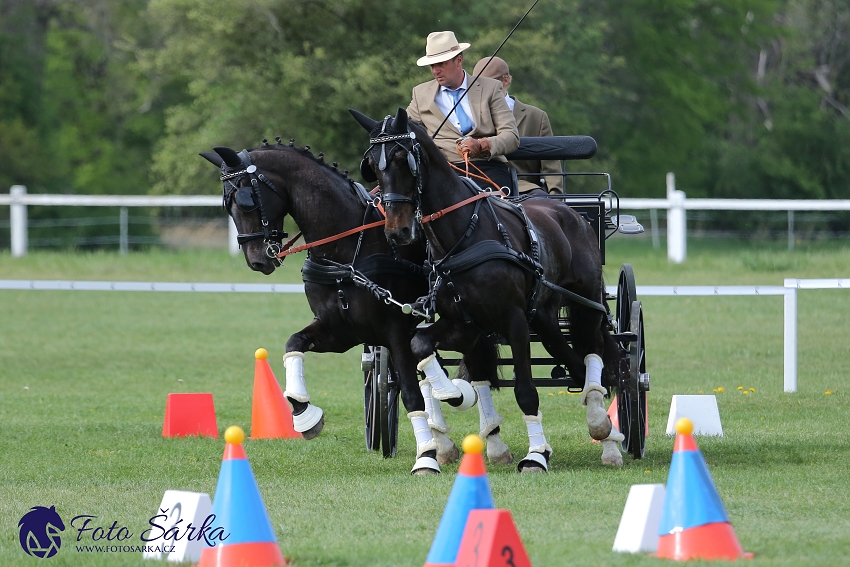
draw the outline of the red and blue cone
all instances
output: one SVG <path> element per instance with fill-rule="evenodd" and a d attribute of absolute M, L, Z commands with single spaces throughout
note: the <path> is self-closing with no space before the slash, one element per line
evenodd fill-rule
<path fill-rule="evenodd" d="M 702 455 L 692 435 L 693 425 L 689 419 L 683 418 L 676 422 L 677 434 L 668 478 L 663 512 L 659 527 L 658 557 L 682 561 L 697 559 L 719 559 L 732 560 L 740 558 L 749 558 L 753 555 L 744 552 L 736 536 Z"/>
<path fill-rule="evenodd" d="M 207 547 L 203 549 L 198 567 L 274 567 L 288 565 L 281 552 L 272 528 L 270 520 L 242 445 L 244 432 L 234 425 L 225 432 L 226 445 L 219 477 L 213 501 L 212 514 L 216 517 L 211 526 L 211 533 L 221 528 L 220 533 L 224 536 L 215 547 Z"/>
<path fill-rule="evenodd" d="M 464 454 L 460 466 L 434 539 L 425 563 L 425 567 L 454 567 L 470 510 L 475 509 L 491 509 L 495 508 L 487 477 L 487 472 L 482 453 L 485 445 L 478 435 L 468 435 L 461 444 Z"/>

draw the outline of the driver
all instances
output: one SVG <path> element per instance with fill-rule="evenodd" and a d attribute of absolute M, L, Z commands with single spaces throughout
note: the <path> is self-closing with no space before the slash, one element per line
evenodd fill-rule
<path fill-rule="evenodd" d="M 449 116 L 434 140 L 448 161 L 465 171 L 462 155 L 468 155 L 471 163 L 501 187 L 511 187 L 512 181 L 505 156 L 519 147 L 519 137 L 515 119 L 505 99 L 501 81 L 482 77 L 471 85 L 472 79 L 463 68 L 463 51 L 470 47 L 470 43 L 459 43 L 451 30 L 430 33 L 426 42 L 426 55 L 417 60 L 417 66 L 429 66 L 434 79 L 413 87 L 411 102 L 406 110 L 410 119 L 421 122 L 432 137 L 448 114 Z M 491 189 L 491 185 L 484 181 L 473 178 L 480 187 Z M 449 113 L 457 101 L 468 90 L 455 112 Z M 475 168 L 470 167 L 470 173 L 476 173 Z M 463 176 L 466 172 L 457 172 Z"/>

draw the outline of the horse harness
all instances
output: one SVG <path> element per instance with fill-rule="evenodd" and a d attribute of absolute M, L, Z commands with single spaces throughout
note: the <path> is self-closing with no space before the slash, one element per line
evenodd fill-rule
<path fill-rule="evenodd" d="M 377 177 L 368 162 L 370 153 L 379 145 L 378 168 L 383 171 L 387 165 L 387 143 L 393 143 L 390 153 L 398 145 L 407 152 L 408 165 L 416 183 L 416 192 L 412 198 L 396 193 L 386 193 L 381 197 L 384 204 L 400 202 L 413 204 L 416 209 L 416 220 L 421 224 L 436 220 L 446 213 L 475 201 L 475 207 L 468 226 L 464 234 L 441 260 L 434 263 L 431 259 L 432 248 L 428 248 L 428 260 L 425 267 L 430 268 L 429 279 L 429 294 L 417 300 L 415 305 L 425 312 L 429 321 L 436 311 L 436 300 L 437 292 L 444 282 L 467 323 L 472 323 L 472 318 L 462 304 L 462 300 L 451 279 L 452 274 L 461 273 L 490 260 L 506 260 L 533 274 L 534 281 L 527 297 L 526 319 L 530 322 L 536 314 L 540 287 L 545 286 L 575 302 L 607 314 L 605 306 L 546 280 L 540 258 L 540 244 L 536 229 L 528 218 L 522 205 L 500 198 L 495 202 L 521 219 L 531 244 L 530 255 L 515 249 L 493 206 L 493 199 L 485 198 L 501 194 L 494 192 L 482 192 L 469 178 L 461 177 L 465 184 L 473 193 L 473 197 L 423 218 L 421 210 L 421 196 L 424 184 L 422 161 L 423 152 L 412 130 L 404 134 L 390 134 L 385 131 L 393 117 L 387 116 L 382 123 L 380 133 L 370 140 L 370 146 L 365 153 L 360 167 L 361 173 L 366 181 L 376 181 Z M 486 203 L 505 244 L 492 240 L 484 240 L 458 252 L 461 243 L 472 235 L 479 221 L 479 209 L 483 199 Z"/>
<path fill-rule="evenodd" d="M 276 258 L 281 249 L 282 239 L 289 236 L 286 232 L 271 228 L 263 203 L 262 195 L 259 189 L 260 182 L 268 186 L 279 199 L 284 200 L 283 196 L 274 184 L 253 165 L 247 150 L 243 150 L 237 154 L 242 162 L 242 169 L 232 168 L 222 162 L 220 180 L 224 183 L 223 194 L 223 206 L 228 212 L 233 201 L 244 213 L 248 213 L 259 210 L 261 218 L 262 232 L 242 233 L 237 234 L 237 240 L 240 246 L 252 240 L 262 239 L 266 247 L 266 255 L 271 258 Z M 250 182 L 251 186 L 241 186 L 241 180 L 247 176 Z"/>

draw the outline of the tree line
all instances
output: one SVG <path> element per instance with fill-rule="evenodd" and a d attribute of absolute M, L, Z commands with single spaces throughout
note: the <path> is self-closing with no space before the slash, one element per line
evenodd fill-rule
<path fill-rule="evenodd" d="M 491 54 L 531 4 L 505 0 L 454 2 L 444 0 L 125 0 L 0 0 L 0 192 L 22 183 L 32 192 L 82 193 L 217 193 L 216 172 L 196 154 L 218 144 L 247 149 L 278 136 L 323 153 L 343 169 L 355 170 L 367 145 L 362 129 L 348 115 L 349 106 L 379 118 L 407 105 L 413 85 L 431 78 L 428 69 L 415 66 L 429 32 L 450 29 L 473 46 L 465 53 L 468 72 L 479 58 Z M 547 110 L 555 133 L 595 136 L 600 151 L 591 163 L 569 164 L 572 169 L 610 171 L 621 197 L 663 196 L 665 173 L 675 171 L 679 187 L 693 197 L 770 198 L 850 198 L 850 4 L 839 0 L 541 0 L 499 53 L 511 65 L 513 96 Z"/>

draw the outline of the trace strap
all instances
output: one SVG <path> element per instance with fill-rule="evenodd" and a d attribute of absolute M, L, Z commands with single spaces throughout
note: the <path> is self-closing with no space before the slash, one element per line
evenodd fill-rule
<path fill-rule="evenodd" d="M 277 254 L 278 259 L 284 257 L 290 254 L 296 253 L 324 244 L 335 241 L 340 239 L 365 230 L 377 227 L 382 226 L 386 223 L 386 220 L 381 220 L 365 225 L 359 226 L 339 234 L 283 251 Z"/>

